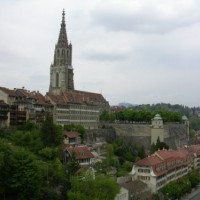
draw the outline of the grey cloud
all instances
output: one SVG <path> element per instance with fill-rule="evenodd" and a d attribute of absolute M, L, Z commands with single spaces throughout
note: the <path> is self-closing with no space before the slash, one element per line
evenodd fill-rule
<path fill-rule="evenodd" d="M 127 54 L 123 53 L 111 52 L 91 52 L 93 51 L 89 52 L 83 54 L 83 58 L 91 60 L 104 61 L 114 61 L 125 60 L 127 58 Z"/>
<path fill-rule="evenodd" d="M 113 31 L 133 31 L 143 33 L 163 33 L 175 30 L 175 29 L 188 26 L 192 24 L 200 22 L 200 17 L 199 10 L 192 10 L 185 14 L 183 13 L 179 13 L 175 16 L 170 17 L 162 16 L 162 12 L 151 7 L 145 8 L 145 7 L 138 11 L 119 11 L 112 8 L 108 9 L 99 9 L 95 10 L 91 13 L 92 23 L 94 25 L 98 25 L 102 26 L 108 30 Z M 193 14 L 194 11 L 197 14 Z M 189 17 L 186 15 L 190 15 Z"/>

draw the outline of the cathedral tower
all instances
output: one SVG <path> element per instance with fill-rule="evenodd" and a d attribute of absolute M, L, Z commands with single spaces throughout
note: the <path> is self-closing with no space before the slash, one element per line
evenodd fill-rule
<path fill-rule="evenodd" d="M 62 18 L 62 19 L 60 31 L 58 41 L 55 47 L 54 56 L 54 61 L 52 65 L 51 63 L 50 70 L 50 80 L 49 93 L 57 95 L 61 94 L 62 91 L 70 90 L 74 90 L 73 70 L 72 65 L 72 47 L 71 42 L 69 45 L 68 43 L 65 20 L 65 12 L 63 9 Z"/>

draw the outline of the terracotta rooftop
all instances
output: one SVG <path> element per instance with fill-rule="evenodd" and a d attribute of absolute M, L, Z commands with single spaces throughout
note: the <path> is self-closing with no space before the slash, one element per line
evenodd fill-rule
<path fill-rule="evenodd" d="M 91 153 L 89 149 L 85 146 L 80 146 L 76 147 L 69 147 L 65 149 L 70 153 L 71 156 L 73 151 L 75 152 L 75 154 L 77 160 L 90 158 L 94 158 L 93 154 Z"/>
<path fill-rule="evenodd" d="M 75 132 L 69 131 L 71 132 L 67 131 L 63 131 L 63 135 L 64 135 L 70 138 L 75 138 L 79 136 L 81 135 L 77 132 Z"/>
<path fill-rule="evenodd" d="M 16 91 L 15 90 L 11 90 L 7 88 L 3 87 L 0 87 L 0 91 L 1 90 L 10 96 L 14 96 L 15 98 L 16 94 Z"/>
<path fill-rule="evenodd" d="M 186 165 L 190 163 L 192 161 L 193 155 L 189 149 L 187 148 L 182 148 L 175 151 L 176 150 L 161 150 L 157 151 L 152 155 L 136 162 L 135 165 L 140 166 L 147 166 L 152 167 L 153 170 L 156 175 L 160 175 L 171 169 L 180 165 Z M 164 169 L 158 172 L 155 168 L 165 165 L 165 167 L 167 163 L 174 163 L 169 165 Z M 199 147 L 193 147 L 194 151 L 196 152 L 198 148 L 200 151 L 200 144 Z M 181 160 L 185 162 L 176 162 L 177 161 L 181 161 Z M 174 162 L 172 161 L 176 161 Z"/>
<path fill-rule="evenodd" d="M 147 157 L 143 159 L 142 159 L 135 163 L 135 165 L 141 165 L 148 166 L 152 166 L 163 162 L 163 160 L 156 155 L 152 155 L 152 156 Z"/>
<path fill-rule="evenodd" d="M 61 94 L 62 95 L 57 95 L 47 94 L 47 96 L 49 96 L 54 103 L 61 104 L 66 104 L 71 102 L 72 103 L 83 103 L 90 104 L 92 102 L 106 102 L 106 101 L 102 95 L 97 93 L 86 92 L 82 91 L 75 90 L 71 91 L 66 91 Z"/>
<path fill-rule="evenodd" d="M 191 152 L 195 153 L 200 150 L 200 145 L 191 145 L 189 148 Z"/>

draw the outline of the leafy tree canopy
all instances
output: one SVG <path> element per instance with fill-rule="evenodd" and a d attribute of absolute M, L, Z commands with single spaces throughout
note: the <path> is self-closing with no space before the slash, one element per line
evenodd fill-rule
<path fill-rule="evenodd" d="M 116 195 L 119 191 L 117 184 L 115 180 L 111 178 L 102 176 L 96 176 L 95 180 L 93 177 L 94 176 L 83 175 L 84 178 L 81 179 L 77 176 L 72 176 L 71 179 L 71 190 L 68 191 L 68 196 L 69 200 L 114 200 L 114 199 Z"/>

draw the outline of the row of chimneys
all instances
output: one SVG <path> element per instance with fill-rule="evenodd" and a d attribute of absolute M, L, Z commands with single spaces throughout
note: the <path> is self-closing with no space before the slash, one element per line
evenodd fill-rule
<path fill-rule="evenodd" d="M 29 93 L 30 93 L 30 90 L 26 90 L 24 86 L 23 85 L 22 89 Z M 39 93 L 39 90 L 36 91 L 38 92 L 34 91 L 33 90 L 34 95 L 36 93 Z M 14 88 L 15 92 L 17 89 L 18 88 Z"/>

